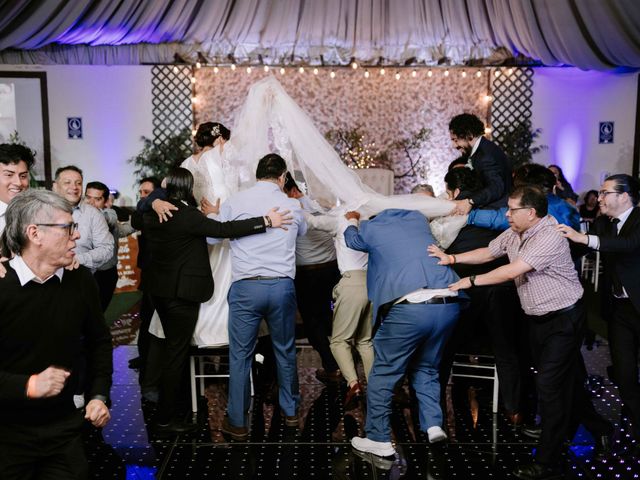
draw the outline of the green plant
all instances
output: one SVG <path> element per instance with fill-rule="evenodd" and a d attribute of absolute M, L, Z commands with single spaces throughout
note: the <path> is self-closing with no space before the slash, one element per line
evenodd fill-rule
<path fill-rule="evenodd" d="M 394 174 L 395 178 L 413 177 L 417 176 L 423 179 L 428 178 L 428 168 L 423 161 L 423 146 L 428 141 L 431 134 L 431 130 L 423 127 L 419 130 L 412 133 L 410 137 L 401 139 L 394 142 L 390 148 L 396 150 L 400 150 L 409 163 L 409 168 L 403 174 Z"/>
<path fill-rule="evenodd" d="M 138 179 L 150 176 L 154 176 L 161 179 L 165 177 L 172 169 L 179 166 L 184 159 L 191 155 L 192 151 L 191 146 L 191 131 L 186 128 L 178 133 L 167 137 L 163 142 L 156 142 L 143 136 L 141 138 L 144 144 L 142 151 L 127 161 L 136 167 L 135 174 Z"/>
<path fill-rule="evenodd" d="M 329 131 L 325 134 L 325 138 L 332 144 L 345 164 L 351 168 L 359 169 L 384 166 L 387 161 L 386 152 L 379 150 L 376 146 L 375 142 L 367 142 L 360 126 L 350 129 L 334 129 Z"/>
<path fill-rule="evenodd" d="M 548 148 L 546 145 L 536 145 L 542 131 L 540 128 L 534 129 L 529 121 L 524 121 L 507 127 L 496 134 L 495 139 L 496 143 L 501 146 L 506 155 L 512 160 L 513 166 L 515 168 L 532 161 L 532 157 L 537 153 Z"/>

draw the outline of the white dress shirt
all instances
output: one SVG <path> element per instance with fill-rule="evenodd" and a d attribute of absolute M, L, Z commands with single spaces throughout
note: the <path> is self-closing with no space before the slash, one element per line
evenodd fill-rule
<path fill-rule="evenodd" d="M 1 201 L 0 202 L 0 234 L 2 233 L 6 225 L 5 213 L 8 206 L 7 204 Z"/>
<path fill-rule="evenodd" d="M 23 286 L 31 281 L 42 284 L 46 282 L 55 275 L 61 280 L 65 269 L 61 268 L 57 269 L 54 273 L 45 279 L 41 279 L 37 277 L 24 261 L 20 255 L 15 255 L 9 262 L 10 266 L 14 269 L 19 279 L 21 286 Z"/>

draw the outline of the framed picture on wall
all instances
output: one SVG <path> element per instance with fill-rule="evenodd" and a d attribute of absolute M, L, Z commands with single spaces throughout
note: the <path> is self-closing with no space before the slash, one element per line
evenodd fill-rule
<path fill-rule="evenodd" d="M 35 151 L 36 162 L 33 171 L 34 177 L 41 186 L 50 187 L 52 179 L 51 166 L 47 83 L 46 72 L 0 71 L 0 143 L 22 143 Z"/>

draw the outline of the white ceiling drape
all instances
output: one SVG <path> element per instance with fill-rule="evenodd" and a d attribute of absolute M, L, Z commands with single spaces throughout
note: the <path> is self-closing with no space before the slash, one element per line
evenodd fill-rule
<path fill-rule="evenodd" d="M 116 64 L 171 63 L 176 53 L 193 62 L 198 50 L 214 61 L 225 61 L 230 54 L 241 62 L 256 62 L 259 54 L 265 63 L 276 64 L 301 63 L 320 64 L 320 55 L 326 64 L 347 64 L 354 56 L 359 62 L 372 63 L 383 57 L 383 62 L 400 64 L 409 61 L 431 65 L 441 62 L 457 64 L 473 61 L 494 64 L 519 54 L 547 65 L 572 65 L 585 69 L 640 68 L 640 6 L 636 0 L 241 0 L 14 0 L 0 2 L 0 63 L 81 63 Z"/>

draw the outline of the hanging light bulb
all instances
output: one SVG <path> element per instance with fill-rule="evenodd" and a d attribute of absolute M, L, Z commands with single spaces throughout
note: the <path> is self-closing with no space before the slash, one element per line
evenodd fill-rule
<path fill-rule="evenodd" d="M 418 77 L 417 76 L 417 72 L 414 68 L 414 70 L 412 70 L 411 76 L 414 78 Z"/>
<path fill-rule="evenodd" d="M 196 83 L 196 78 L 197 77 L 193 76 L 191 78 L 191 83 L 194 84 Z"/>
<path fill-rule="evenodd" d="M 330 78 L 333 78 L 331 79 L 335 78 L 336 74 L 334 70 L 333 69 L 330 73 Z"/>
<path fill-rule="evenodd" d="M 510 76 L 512 74 L 514 70 L 513 68 L 509 68 L 507 71 L 507 72 Z"/>
<path fill-rule="evenodd" d="M 197 97 L 193 96 L 191 100 L 192 100 L 192 102 L 194 105 L 198 103 L 198 101 Z"/>
<path fill-rule="evenodd" d="M 492 95 L 488 94 L 486 94 L 483 98 L 484 101 L 488 103 L 489 102 L 493 100 L 493 99 Z"/>
<path fill-rule="evenodd" d="M 234 62 L 231 66 L 231 70 L 233 71 L 237 70 L 235 69 L 237 68 L 235 63 Z"/>
<path fill-rule="evenodd" d="M 352 69 L 356 70 L 358 67 L 358 65 L 355 61 L 351 63 L 351 65 Z"/>
<path fill-rule="evenodd" d="M 395 75 L 395 79 L 398 80 L 399 80 L 401 76 L 400 72 L 396 72 Z"/>
<path fill-rule="evenodd" d="M 449 71 L 447 68 L 444 72 L 444 76 L 447 77 L 449 76 Z"/>
<path fill-rule="evenodd" d="M 281 75 L 284 75 L 286 71 L 284 67 L 281 67 L 279 71 Z"/>
<path fill-rule="evenodd" d="M 384 76 L 386 72 L 384 68 L 381 68 L 380 71 L 380 75 L 383 75 Z"/>
<path fill-rule="evenodd" d="M 174 66 L 173 69 L 173 73 L 176 74 L 177 74 L 179 70 L 177 66 Z M 196 65 L 198 65 L 197 63 Z"/>
<path fill-rule="evenodd" d="M 487 135 L 491 133 L 492 132 L 492 128 L 490 127 L 485 127 L 484 131 L 485 135 Z"/>
<path fill-rule="evenodd" d="M 500 73 L 499 69 L 498 71 L 497 69 L 494 74 L 495 77 L 499 77 Z"/>
<path fill-rule="evenodd" d="M 248 66 L 246 69 L 246 73 L 249 74 L 251 74 L 252 70 L 251 66 Z"/>
<path fill-rule="evenodd" d="M 192 137 L 196 137 L 195 136 L 197 132 L 197 130 L 196 129 L 192 129 L 191 131 Z"/>
<path fill-rule="evenodd" d="M 313 74 L 316 75 L 318 75 L 319 71 L 318 68 L 314 68 L 313 70 Z"/>
<path fill-rule="evenodd" d="M 467 74 L 465 70 L 462 70 L 461 75 L 462 78 L 466 78 Z"/>
<path fill-rule="evenodd" d="M 219 71 L 219 67 L 215 66 L 213 69 L 214 74 L 217 74 Z"/>
<path fill-rule="evenodd" d="M 431 69 L 429 71 L 428 69 L 427 75 L 430 79 L 433 75 L 433 73 Z"/>
<path fill-rule="evenodd" d="M 298 70 L 300 74 L 303 74 L 304 72 L 304 67 L 302 66 L 300 66 Z"/>
<path fill-rule="evenodd" d="M 269 72 L 269 66 L 267 65 L 265 65 L 264 64 L 263 69 L 265 73 Z"/>
<path fill-rule="evenodd" d="M 364 75 L 365 78 L 369 78 L 370 74 L 368 70 L 365 70 Z"/>

